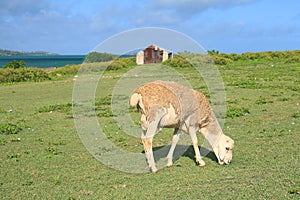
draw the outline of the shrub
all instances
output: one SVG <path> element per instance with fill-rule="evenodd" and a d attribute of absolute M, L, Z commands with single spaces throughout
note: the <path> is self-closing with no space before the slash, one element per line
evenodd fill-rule
<path fill-rule="evenodd" d="M 132 57 L 130 58 L 118 58 L 113 61 L 107 68 L 107 70 L 117 70 L 125 68 L 131 67 L 136 65 L 135 58 L 136 57 Z"/>
<path fill-rule="evenodd" d="M 27 65 L 26 64 L 24 60 L 16 61 L 18 60 L 14 60 L 10 62 L 3 66 L 5 67 L 2 68 L 9 68 L 14 69 L 23 68 Z"/>
<path fill-rule="evenodd" d="M 81 65 L 65 65 L 67 66 L 57 68 L 50 72 L 50 76 L 53 77 L 57 77 L 57 74 L 60 74 L 64 76 L 73 76 L 77 74 L 79 69 L 80 69 Z"/>
<path fill-rule="evenodd" d="M 215 54 L 213 55 L 211 55 L 211 56 L 213 60 L 216 65 L 224 65 L 231 64 L 233 61 L 231 59 L 227 58 L 222 54 L 223 55 Z"/>
<path fill-rule="evenodd" d="M 10 68 L 6 68 L 4 69 L 0 69 L 0 83 L 5 83 L 20 82 L 33 81 L 37 82 L 51 79 L 48 73 L 43 70 L 44 69 L 34 68 L 15 68 L 17 69 Z"/>
<path fill-rule="evenodd" d="M 184 68 L 193 67 L 193 64 L 210 64 L 225 65 L 230 64 L 234 61 L 230 58 L 230 54 L 226 54 L 222 53 L 221 55 L 218 51 L 213 50 L 208 52 L 210 53 L 206 54 L 201 54 L 186 52 L 181 52 L 172 59 L 165 61 L 164 64 L 172 67 L 179 68 Z"/>
<path fill-rule="evenodd" d="M 38 112 L 41 113 L 56 111 L 63 113 L 69 114 L 72 110 L 72 103 L 68 103 L 64 104 L 58 104 L 54 105 L 44 106 L 38 109 Z"/>
<path fill-rule="evenodd" d="M 231 117 L 231 118 L 243 116 L 249 114 L 250 114 L 250 113 L 249 109 L 245 108 L 241 108 L 229 107 L 226 114 L 227 117 Z"/>
<path fill-rule="evenodd" d="M 219 53 L 218 51 L 212 50 L 214 51 L 208 51 L 209 54 L 214 61 L 216 65 L 226 65 L 231 64 L 234 62 L 238 62 L 235 64 L 241 64 L 246 62 L 244 61 L 248 61 L 247 64 L 251 63 L 252 64 L 264 63 L 267 61 L 273 62 L 290 63 L 296 63 L 300 62 L 300 52 L 299 50 L 289 51 L 281 51 L 283 52 L 278 51 L 256 52 L 248 52 L 240 54 L 232 53 L 233 54 L 229 54 Z"/>
<path fill-rule="evenodd" d="M 18 124 L 8 123 L 3 123 L 5 124 L 0 124 L 0 134 L 15 134 L 19 133 L 22 129 Z"/>
<path fill-rule="evenodd" d="M 172 59 L 171 59 L 164 61 L 163 64 L 171 67 L 178 68 L 189 68 L 194 66 L 188 61 L 188 60 L 183 57 L 179 55 L 174 56 Z"/>
<path fill-rule="evenodd" d="M 219 54 L 219 51 L 212 49 L 214 50 L 209 50 L 207 51 L 209 55 L 214 55 Z"/>
<path fill-rule="evenodd" d="M 231 60 L 236 61 L 240 60 L 241 58 L 242 57 L 238 54 L 234 53 L 230 54 L 229 55 Z"/>
<path fill-rule="evenodd" d="M 260 97 L 259 99 L 255 101 L 255 104 L 261 105 L 262 104 L 274 103 L 273 102 L 272 100 L 269 100 L 264 97 Z"/>
<path fill-rule="evenodd" d="M 286 59 L 285 63 L 300 63 L 300 55 L 298 56 L 291 56 L 290 58 Z"/>

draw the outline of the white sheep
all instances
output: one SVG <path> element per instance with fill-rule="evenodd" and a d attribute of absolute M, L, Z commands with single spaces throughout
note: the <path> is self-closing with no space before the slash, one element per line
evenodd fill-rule
<path fill-rule="evenodd" d="M 170 150 L 167 156 L 167 166 L 169 167 L 173 165 L 172 159 L 174 150 L 179 139 L 179 132 L 182 131 L 190 135 L 194 147 L 196 162 L 201 166 L 205 166 L 205 162 L 201 159 L 196 132 L 199 131 L 202 133 L 211 145 L 220 165 L 221 164 L 229 164 L 232 159 L 232 152 L 234 145 L 234 141 L 229 137 L 224 135 L 206 97 L 200 92 L 193 90 L 174 82 L 160 81 L 154 81 L 134 90 L 130 100 L 130 106 L 136 106 L 141 113 L 142 136 L 141 137 L 144 147 L 146 157 L 151 171 L 154 173 L 158 171 L 156 167 L 153 155 L 152 146 L 153 137 L 157 132 L 161 131 L 163 127 L 170 128 L 174 128 L 174 133 Z"/>

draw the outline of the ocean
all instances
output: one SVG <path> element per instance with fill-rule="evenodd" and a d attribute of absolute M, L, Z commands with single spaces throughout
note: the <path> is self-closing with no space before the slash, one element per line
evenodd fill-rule
<path fill-rule="evenodd" d="M 26 63 L 26 67 L 48 68 L 55 67 L 62 67 L 66 65 L 76 64 L 80 64 L 84 63 L 85 55 L 49 55 L 47 56 L 0 56 L 0 68 L 4 67 L 4 65 L 14 60 L 21 61 L 19 60 L 24 60 Z"/>

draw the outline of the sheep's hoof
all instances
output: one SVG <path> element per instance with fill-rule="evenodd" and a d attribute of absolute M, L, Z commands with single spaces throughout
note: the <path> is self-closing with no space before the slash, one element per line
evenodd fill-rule
<path fill-rule="evenodd" d="M 200 167 L 205 167 L 206 165 L 206 163 L 202 160 L 198 161 L 197 162 Z"/>
<path fill-rule="evenodd" d="M 173 167 L 173 163 L 169 163 L 165 166 L 169 168 Z"/>
<path fill-rule="evenodd" d="M 172 167 L 173 165 L 172 159 L 166 158 L 167 162 L 166 168 L 167 167 L 169 168 Z"/>
<path fill-rule="evenodd" d="M 150 171 L 153 173 L 157 173 L 158 171 L 158 170 L 155 166 L 154 168 L 150 168 Z"/>
<path fill-rule="evenodd" d="M 207 165 L 205 163 L 201 165 L 199 164 L 200 167 L 205 167 Z"/>

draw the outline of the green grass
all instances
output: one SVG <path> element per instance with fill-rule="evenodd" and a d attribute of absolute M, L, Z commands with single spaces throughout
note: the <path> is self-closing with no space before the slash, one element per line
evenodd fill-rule
<path fill-rule="evenodd" d="M 290 63 L 271 66 L 262 64 L 255 66 L 224 66 L 218 67 L 225 83 L 228 113 L 223 131 L 235 140 L 235 148 L 232 164 L 225 166 L 221 166 L 208 157 L 204 158 L 207 166 L 203 168 L 197 167 L 193 158 L 194 154 L 192 147 L 175 162 L 173 168 L 164 168 L 156 174 L 133 174 L 121 172 L 108 167 L 96 160 L 86 149 L 79 138 L 69 109 L 72 102 L 73 79 L 69 78 L 63 80 L 32 83 L 4 85 L 0 86 L 0 124 L 12 124 L 11 128 L 16 126 L 22 128 L 15 134 L 0 134 L 0 193 L 1 199 L 215 199 L 298 199 L 300 190 L 299 171 L 300 122 L 299 113 L 299 78 L 300 65 Z M 114 86 L 125 71 L 108 71 L 98 84 L 102 87 L 97 88 L 95 108 L 100 123 L 109 139 L 122 149 L 139 153 L 144 150 L 140 139 L 127 135 L 116 124 L 110 106 L 110 101 Z M 208 94 L 205 84 L 192 69 L 177 69 L 194 87 Z M 156 136 L 153 143 L 157 147 L 166 145 L 171 141 L 172 135 L 171 130 L 165 130 Z M 130 108 L 132 118 L 138 125 L 138 114 Z M 204 139 L 199 134 L 200 145 Z"/>

